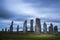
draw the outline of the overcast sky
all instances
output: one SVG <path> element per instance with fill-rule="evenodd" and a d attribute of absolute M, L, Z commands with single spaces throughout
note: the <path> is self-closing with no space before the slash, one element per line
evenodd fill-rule
<path fill-rule="evenodd" d="M 15 29 L 15 25 L 20 25 L 21 27 L 21 23 L 23 25 L 24 20 L 28 19 L 27 20 L 28 22 L 28 26 L 29 24 L 30 19 L 34 19 L 35 21 L 35 18 L 40 18 L 42 21 L 43 19 L 42 23 L 42 25 L 44 21 L 47 22 L 47 26 L 49 23 L 53 23 L 54 25 L 58 25 L 58 29 L 60 25 L 60 0 L 0 0 L 0 31 L 1 29 L 1 28 L 5 28 L 4 24 L 5 26 L 6 24 L 6 27 L 10 28 L 8 27 L 13 19 L 14 23 L 14 27 Z"/>

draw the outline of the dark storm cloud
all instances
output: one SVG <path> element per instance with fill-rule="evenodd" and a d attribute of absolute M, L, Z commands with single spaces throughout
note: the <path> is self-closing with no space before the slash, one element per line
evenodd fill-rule
<path fill-rule="evenodd" d="M 60 15 L 60 11 L 59 11 L 60 10 L 59 7 L 60 7 L 60 1 L 59 0 L 23 0 L 22 4 L 23 4 L 23 2 L 27 4 L 31 3 L 30 4 L 33 4 L 33 5 L 31 5 L 32 6 L 31 9 L 34 8 L 35 9 L 34 11 L 36 10 L 36 8 L 38 8 L 37 11 L 39 11 L 40 10 L 41 11 L 42 10 L 42 12 L 44 12 L 44 13 L 39 13 L 39 14 L 42 14 L 42 16 L 45 14 L 46 16 L 47 14 L 53 14 L 52 18 L 53 18 L 54 14 L 58 17 L 58 15 L 55 14 L 59 14 Z M 25 12 L 25 10 L 22 9 L 23 12 L 22 13 L 20 13 L 20 15 L 15 15 L 18 14 L 18 11 L 21 12 L 19 11 L 19 8 L 16 10 L 17 12 L 16 14 L 14 12 L 10 12 L 11 11 L 7 12 L 7 11 L 2 11 L 2 12 L 0 12 L 0 16 L 1 18 L 7 18 L 8 19 L 8 18 L 11 18 L 15 20 L 24 20 L 25 18 L 30 18 L 31 15 L 24 15 L 24 13 L 23 12 Z M 7 6 L 7 4 L 5 5 L 7 7 L 6 9 L 11 7 L 11 10 L 16 9 L 16 8 L 14 8 L 12 9 L 12 4 L 13 4 L 12 0 L 11 0 L 11 3 L 10 3 L 7 0 L 8 6 Z M 44 9 L 45 8 L 51 9 L 52 11 Z M 29 11 L 31 11 L 30 9 L 29 11 L 26 11 L 27 14 L 29 14 Z M 56 7 L 56 9 L 53 10 L 54 7 Z M 32 15 L 34 12 L 30 12 Z M 43 10 L 42 9 L 41 10 L 39 8 L 42 8 L 43 7 Z M 37 15 L 35 15 L 36 16 L 38 15 L 38 12 Z M 51 15 L 49 15 L 49 18 Z M 28 7 L 29 5 L 27 5 Z M 21 0 L 18 1 L 21 1 Z M 16 3 L 18 5 L 17 3 L 19 2 Z M 11 4 L 11 5 L 8 4 Z M 22 7 L 24 8 L 23 6 Z M 8 7 L 8 6 L 10 6 Z M 14 1 L 14 0 L 13 1 Z M 15 3 L 15 2 L 14 2 Z M 12 4 L 11 3 L 12 3 Z M 35 7 L 35 8 L 34 7 Z M 10 10 L 10 9 L 9 9 Z M 18 10 L 18 11 L 17 11 Z M 32 10 L 33 11 L 33 10 Z M 46 10 L 46 11 L 45 10 Z M 23 13 L 23 14 L 22 13 Z M 21 14 L 22 14 L 22 15 Z M 34 15 L 33 15 L 34 16 Z M 39 17 L 40 17 L 40 16 Z M 45 18 L 45 17 L 44 18 Z"/>
<path fill-rule="evenodd" d="M 26 15 L 17 15 L 12 19 L 18 21 L 23 21 L 28 19 L 29 18 L 33 17 L 34 16 Z"/>
<path fill-rule="evenodd" d="M 33 16 L 25 15 L 20 15 L 22 14 L 18 15 L 15 13 L 8 11 L 7 11 L 0 9 L 0 18 L 5 19 L 9 19 L 19 21 L 24 21 L 24 20 L 29 18 Z"/>
<path fill-rule="evenodd" d="M 5 10 L 0 10 L 0 18 L 9 19 L 9 18 L 13 18 L 15 16 L 11 13 L 13 12 L 3 11 Z"/>
<path fill-rule="evenodd" d="M 4 9 L 4 0 L 0 0 L 0 18 L 4 19 L 8 19 L 13 17 L 14 15 L 12 14 L 14 13 L 7 10 Z"/>
<path fill-rule="evenodd" d="M 10 19 L 18 21 L 24 21 L 24 20 L 29 18 L 33 16 L 25 15 L 16 15 L 16 14 L 12 12 L 2 11 L 0 9 L 0 18 L 5 19 Z"/>
<path fill-rule="evenodd" d="M 22 0 L 26 3 L 36 4 L 33 6 L 36 7 L 51 7 L 49 8 L 53 7 L 54 8 L 55 7 L 60 8 L 60 0 Z"/>
<path fill-rule="evenodd" d="M 47 22 L 53 22 L 60 23 L 60 19 L 59 18 L 55 19 L 57 18 L 53 19 L 47 18 L 41 18 L 41 20 L 43 20 Z"/>

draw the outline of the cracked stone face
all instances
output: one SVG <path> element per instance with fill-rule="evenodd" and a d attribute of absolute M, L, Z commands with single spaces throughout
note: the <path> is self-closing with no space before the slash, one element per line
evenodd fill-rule
<path fill-rule="evenodd" d="M 43 28 L 43 32 L 46 33 L 47 33 L 47 25 L 44 21 Z"/>
<path fill-rule="evenodd" d="M 49 29 L 49 33 L 53 33 L 53 24 L 50 24 Z"/>
<path fill-rule="evenodd" d="M 41 31 L 41 27 L 40 20 L 39 18 L 36 18 L 36 22 L 35 31 L 38 35 Z"/>
<path fill-rule="evenodd" d="M 23 32 L 27 32 L 27 20 L 25 20 L 23 28 Z"/>
<path fill-rule="evenodd" d="M 33 20 L 30 20 L 30 31 L 33 31 Z"/>
<path fill-rule="evenodd" d="M 54 33 L 57 34 L 58 33 L 58 29 L 57 26 L 54 26 Z"/>

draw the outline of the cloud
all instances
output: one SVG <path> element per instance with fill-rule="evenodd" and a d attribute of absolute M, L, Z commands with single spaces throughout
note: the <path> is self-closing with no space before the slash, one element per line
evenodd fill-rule
<path fill-rule="evenodd" d="M 11 14 L 16 16 L 14 16 L 14 18 L 11 17 L 12 19 L 17 20 L 24 20 L 25 18 L 29 19 L 29 17 L 32 18 L 33 18 L 33 19 L 37 17 L 40 18 L 46 18 L 55 19 L 59 19 L 60 17 L 60 13 L 59 15 L 60 11 L 59 12 L 60 9 L 58 8 L 60 5 L 59 1 L 60 3 L 60 1 L 56 0 L 58 1 L 54 0 L 53 1 L 51 0 L 8 0 L 10 1 L 6 0 L 5 0 L 3 4 L 5 5 L 3 5 L 4 7 L 3 6 L 4 10 L 6 10 L 7 12 L 7 10 L 14 13 Z M 6 16 L 5 15 L 4 13 L 4 15 L 0 13 L 1 15 L 1 17 L 6 17 L 10 17 L 11 15 L 9 14 L 11 13 L 7 13 L 6 15 L 8 15 Z M 30 16 L 31 16 L 32 17 L 30 17 Z M 56 16 L 57 16 L 57 17 L 56 18 Z"/>

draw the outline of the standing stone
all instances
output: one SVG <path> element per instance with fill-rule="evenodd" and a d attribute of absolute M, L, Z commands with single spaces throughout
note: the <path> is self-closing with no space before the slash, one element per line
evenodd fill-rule
<path fill-rule="evenodd" d="M 4 32 L 4 29 L 2 29 L 2 32 Z"/>
<path fill-rule="evenodd" d="M 36 22 L 35 31 L 36 34 L 40 34 L 41 32 L 41 28 L 40 19 L 38 18 L 36 18 Z"/>
<path fill-rule="evenodd" d="M 23 26 L 24 24 L 23 28 L 23 32 L 26 33 L 27 31 L 27 21 L 26 19 L 24 23 Z"/>
<path fill-rule="evenodd" d="M 47 25 L 44 21 L 43 28 L 43 32 L 46 33 L 47 33 Z"/>
<path fill-rule="evenodd" d="M 13 22 L 12 20 L 10 27 L 10 32 L 13 32 Z"/>
<path fill-rule="evenodd" d="M 17 32 L 19 32 L 19 24 L 17 27 Z"/>
<path fill-rule="evenodd" d="M 49 33 L 53 33 L 53 24 L 51 23 L 49 27 Z"/>
<path fill-rule="evenodd" d="M 57 26 L 54 26 L 54 34 L 57 34 L 58 33 L 58 29 Z"/>
<path fill-rule="evenodd" d="M 33 20 L 31 20 L 30 23 L 30 31 L 33 32 Z"/>

